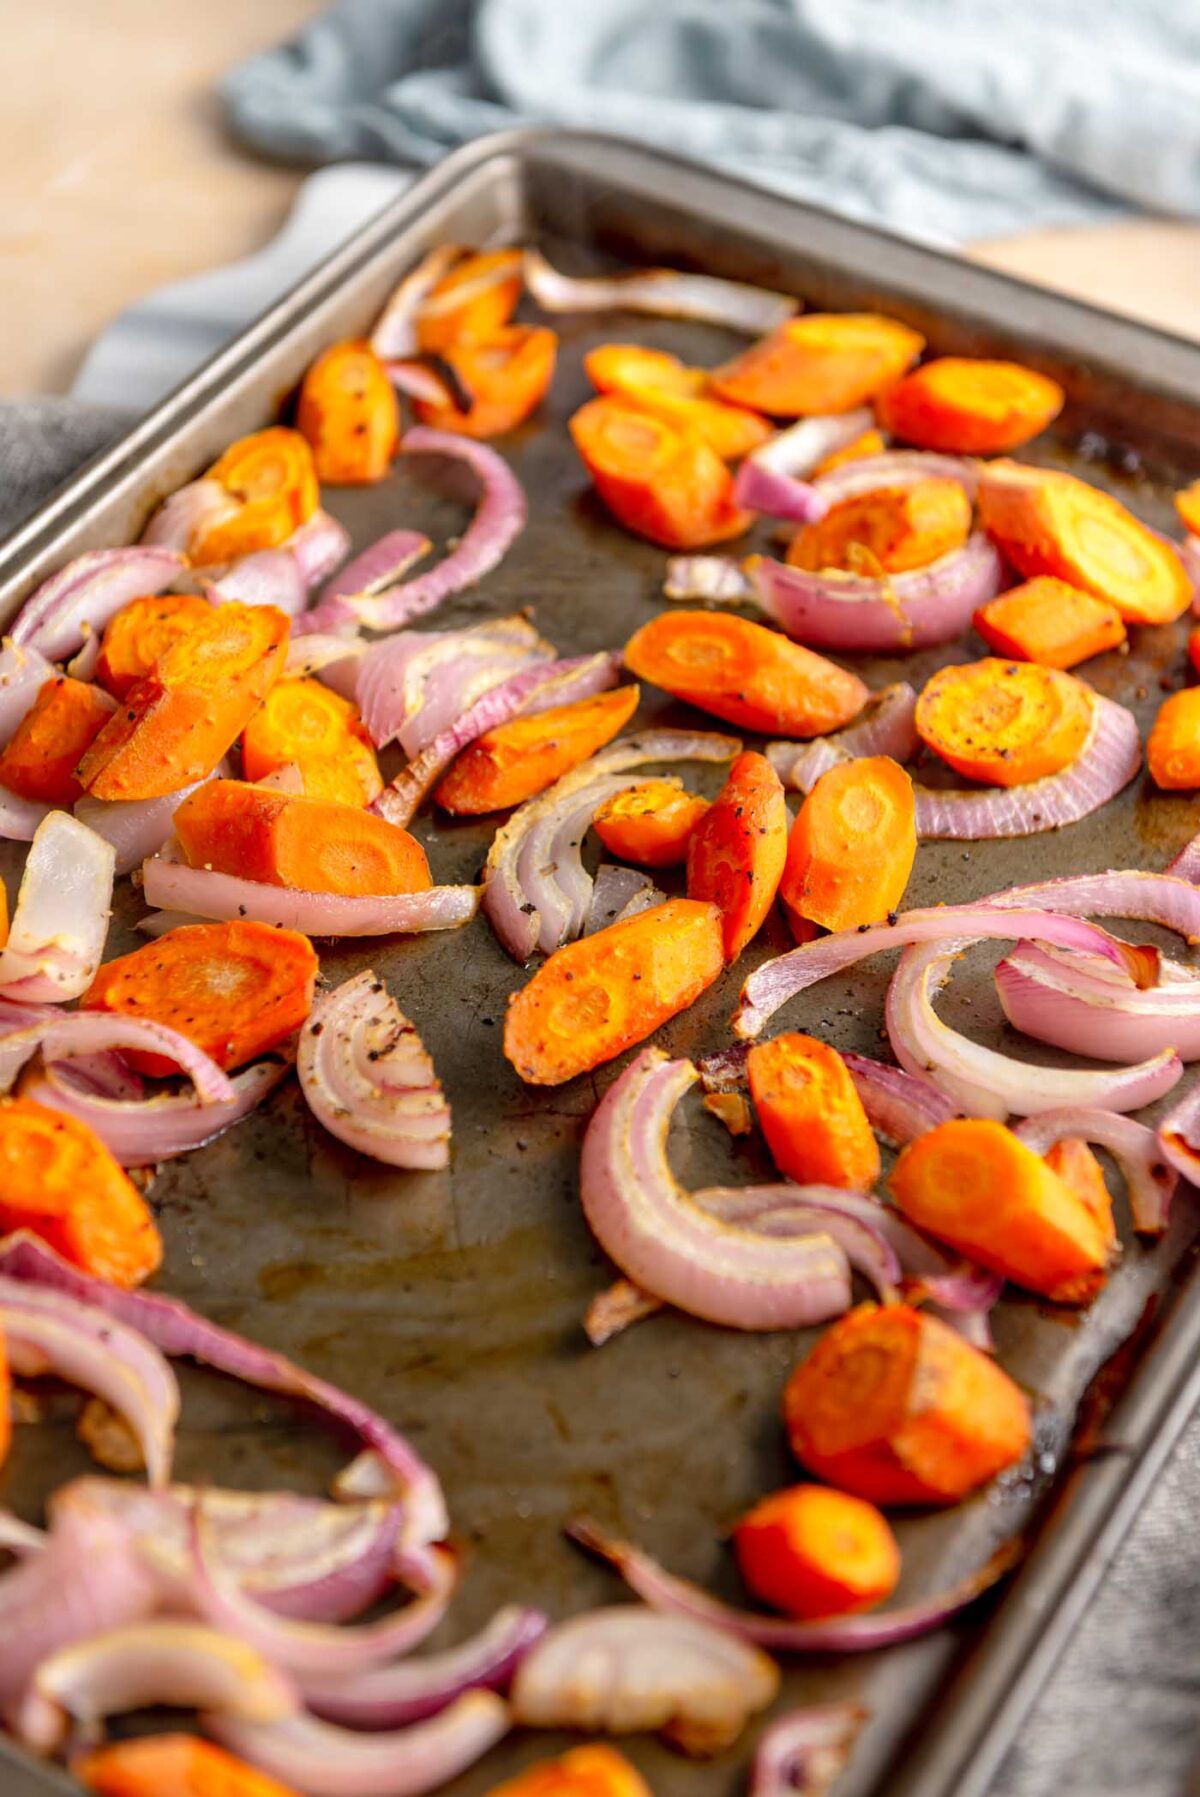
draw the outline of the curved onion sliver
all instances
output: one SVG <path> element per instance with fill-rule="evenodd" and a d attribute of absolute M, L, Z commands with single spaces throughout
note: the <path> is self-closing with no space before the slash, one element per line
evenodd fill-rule
<path fill-rule="evenodd" d="M 115 863 L 112 845 L 65 812 L 53 811 L 38 825 L 25 866 L 7 941 L 0 953 L 0 993 L 27 1002 L 61 1002 L 78 997 L 89 986 L 101 962 L 111 909 Z"/>

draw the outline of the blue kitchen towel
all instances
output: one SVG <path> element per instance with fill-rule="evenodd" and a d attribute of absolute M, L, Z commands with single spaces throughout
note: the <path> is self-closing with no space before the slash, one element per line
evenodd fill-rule
<path fill-rule="evenodd" d="M 342 0 L 290 44 L 258 56 L 228 76 L 223 91 L 233 126 L 245 141 L 273 155 L 317 163 L 355 157 L 425 165 L 480 133 L 520 123 L 551 123 L 617 133 L 719 164 L 768 186 L 928 240 L 958 242 L 1051 224 L 1094 223 L 1135 207 L 1200 217 L 1200 0 L 485 0 Z"/>

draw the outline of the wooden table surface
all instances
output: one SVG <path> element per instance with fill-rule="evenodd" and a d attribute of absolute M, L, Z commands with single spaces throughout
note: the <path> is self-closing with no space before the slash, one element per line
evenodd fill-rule
<path fill-rule="evenodd" d="M 254 160 L 225 135 L 212 89 L 223 71 L 255 50 L 287 37 L 323 8 L 326 0 L 41 0 L 22 7 L 5 34 L 5 98 L 0 114 L 0 279 L 5 327 L 0 336 L 0 396 L 66 391 L 91 340 L 124 306 L 161 284 L 238 259 L 267 242 L 284 219 L 303 173 Z M 1200 338 L 1200 227 L 1138 220 L 1096 230 L 1046 231 L 974 247 L 971 253 L 997 266 Z"/>

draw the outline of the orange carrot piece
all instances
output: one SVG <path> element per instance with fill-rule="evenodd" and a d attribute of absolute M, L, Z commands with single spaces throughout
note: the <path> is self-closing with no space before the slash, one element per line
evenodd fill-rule
<path fill-rule="evenodd" d="M 972 506 L 959 482 L 946 478 L 931 478 L 903 487 L 887 487 L 839 501 L 820 521 L 803 527 L 791 541 L 786 558 L 789 564 L 814 572 L 831 569 L 852 572 L 899 573 L 922 567 L 963 546 L 971 530 Z"/>
<path fill-rule="evenodd" d="M 311 1009 L 319 962 L 308 938 L 294 930 L 278 929 L 248 919 L 181 926 L 136 950 L 102 966 L 81 1002 L 81 1008 L 150 1019 L 176 1030 L 205 1051 L 225 1070 L 241 1067 L 279 1044 L 301 1026 Z M 142 1051 L 125 1051 L 128 1061 L 150 1077 L 166 1077 L 178 1071 L 170 1058 Z"/>
<path fill-rule="evenodd" d="M 783 1400 L 784 1419 L 793 1453 L 808 1471 L 836 1486 L 885 1506 L 956 1502 L 1025 1456 L 1031 1440 L 1029 1406 L 1019 1389 L 997 1364 L 931 1315 L 903 1304 L 863 1304 L 832 1324 L 788 1381 Z"/>
<path fill-rule="evenodd" d="M 536 714 L 515 719 L 484 734 L 459 757 L 434 792 L 435 801 L 452 815 L 479 815 L 526 802 L 597 751 L 619 733 L 637 709 L 641 689 L 634 683 Z"/>
<path fill-rule="evenodd" d="M 1080 1138 L 1065 1138 L 1048 1149 L 1044 1158 L 1050 1169 L 1072 1189 L 1094 1218 L 1111 1255 L 1117 1253 L 1117 1237 L 1111 1198 L 1100 1162 L 1086 1141 Z"/>
<path fill-rule="evenodd" d="M 889 1182 L 897 1205 L 914 1224 L 1006 1277 L 1051 1299 L 1072 1303 L 1089 1302 L 1103 1284 L 1111 1255 L 1112 1239 L 1087 1203 L 1038 1155 L 1003 1125 L 989 1119 L 972 1118 L 949 1121 L 920 1136 L 900 1153 Z"/>
<path fill-rule="evenodd" d="M 297 427 L 311 447 L 317 480 L 334 485 L 375 484 L 387 475 L 399 441 L 400 423 L 397 395 L 384 367 L 367 340 L 348 340 L 328 347 L 310 366 L 301 385 L 296 416 Z"/>
<path fill-rule="evenodd" d="M 118 700 L 124 700 L 136 684 L 147 676 L 164 653 L 196 627 L 210 618 L 213 610 L 208 601 L 195 594 L 144 595 L 131 601 L 112 618 L 105 630 L 96 669 L 96 680 Z"/>
<path fill-rule="evenodd" d="M 983 468 L 977 497 L 981 522 L 1015 568 L 1025 576 L 1052 575 L 1114 605 L 1126 623 L 1168 623 L 1181 615 L 1191 603 L 1192 583 L 1174 546 L 1147 528 L 1114 498 L 1071 475 L 999 460 Z"/>
<path fill-rule="evenodd" d="M 1200 686 L 1172 693 L 1161 705 L 1147 741 L 1146 753 L 1148 770 L 1156 785 L 1163 790 L 1194 790 L 1200 787 Z"/>
<path fill-rule="evenodd" d="M 652 1797 L 649 1787 L 634 1766 L 617 1750 L 605 1744 L 595 1743 L 573 1748 L 557 1759 L 539 1762 L 491 1789 L 486 1797 Z M 130 1793 L 128 1797 L 141 1797 L 141 1793 Z M 126 1797 L 123 1792 L 114 1797 Z"/>
<path fill-rule="evenodd" d="M 246 780 L 256 783 L 286 765 L 296 765 L 301 772 L 306 796 L 362 806 L 372 803 L 384 787 L 375 752 L 355 705 L 313 678 L 300 678 L 278 681 L 245 728 L 242 737 L 242 766 Z"/>
<path fill-rule="evenodd" d="M 1174 503 L 1177 514 L 1188 532 L 1200 535 L 1200 479 L 1174 495 Z"/>
<path fill-rule="evenodd" d="M 286 656 L 290 621 L 277 608 L 229 603 L 219 608 L 166 651 L 103 728 L 79 764 L 79 781 L 94 797 L 109 800 L 163 797 L 207 776 L 230 749 L 280 675 Z"/>
<path fill-rule="evenodd" d="M 207 477 L 219 481 L 240 505 L 233 517 L 210 527 L 187 544 L 189 559 L 197 566 L 223 563 L 252 552 L 280 545 L 315 512 L 319 501 L 318 481 L 309 444 L 301 432 L 277 425 L 238 440 L 209 468 Z"/>
<path fill-rule="evenodd" d="M 690 366 L 671 353 L 631 343 L 606 343 L 587 352 L 584 358 L 584 372 L 600 394 L 650 388 L 682 398 L 701 398 L 705 392 L 710 378 L 706 370 Z"/>
<path fill-rule="evenodd" d="M 869 1192 L 880 1176 L 880 1152 L 856 1088 L 841 1056 L 830 1046 L 810 1036 L 792 1032 L 752 1046 L 746 1065 L 755 1111 L 778 1169 L 800 1185 L 815 1184 Z"/>
<path fill-rule="evenodd" d="M 80 1783 L 97 1797 L 298 1797 L 294 1790 L 198 1736 L 179 1733 L 149 1736 L 113 1742 L 73 1760 L 71 1770 Z"/>
<path fill-rule="evenodd" d="M 821 460 L 813 471 L 812 478 L 818 479 L 842 466 L 857 460 L 876 456 L 885 452 L 887 447 L 886 439 L 879 430 L 873 428 L 863 432 L 841 448 L 832 452 Z"/>
<path fill-rule="evenodd" d="M 1092 728 L 1095 702 L 1090 688 L 1075 676 L 1033 663 L 986 658 L 977 662 L 944 667 L 927 682 L 916 705 L 915 725 L 924 744 L 967 778 L 1005 787 L 1028 783 L 1061 771 L 1077 758 Z"/>
<path fill-rule="evenodd" d="M 879 396 L 876 407 L 880 423 L 898 438 L 926 450 L 963 455 L 995 455 L 1008 453 L 1028 443 L 1057 417 L 1064 403 L 1064 391 L 1055 380 L 1019 364 L 1000 360 L 942 357 L 923 364 Z"/>
<path fill-rule="evenodd" d="M 837 932 L 881 921 L 900 908 L 916 855 L 915 801 L 910 775 L 891 758 L 866 757 L 831 768 L 821 775 L 805 799 L 791 831 L 779 895 L 791 920 L 804 920 Z"/>
<path fill-rule="evenodd" d="M 97 1135 L 83 1122 L 24 1097 L 0 1098 L 0 1234 L 28 1228 L 74 1265 L 95 1277 L 125 1288 L 135 1286 L 151 1275 L 162 1262 L 162 1245 L 156 1225 L 140 1193 Z"/>
<path fill-rule="evenodd" d="M 720 457 L 693 429 L 679 428 L 613 394 L 590 400 L 570 419 L 571 436 L 602 501 L 626 529 L 668 548 L 701 548 L 743 533 L 752 523 L 752 514 L 734 506 L 732 474 Z"/>
<path fill-rule="evenodd" d="M 603 1063 L 651 1035 L 663 1023 L 689 1006 L 718 976 L 724 964 L 721 914 L 715 905 L 688 899 L 673 899 L 556 950 L 509 1002 L 504 1033 L 504 1053 L 522 1079 L 533 1085 L 558 1085 Z"/>
<path fill-rule="evenodd" d="M 83 790 L 74 772 L 80 760 L 113 714 L 113 701 L 97 687 L 65 676 L 50 677 L 40 688 L 36 699 L 0 755 L 0 786 L 32 801 L 70 809 Z"/>
<path fill-rule="evenodd" d="M 624 648 L 625 663 L 640 678 L 727 721 L 765 735 L 808 738 L 839 729 L 859 714 L 870 693 L 859 677 L 761 624 L 727 613 L 686 610 L 664 612 L 637 631 Z"/>
<path fill-rule="evenodd" d="M 689 898 L 710 901 L 721 909 L 726 960 L 732 963 L 757 932 L 771 909 L 783 870 L 787 847 L 788 819 L 782 783 L 773 766 L 758 752 L 746 751 L 735 758 L 723 789 L 690 834 L 687 858 L 687 890 Z"/>
<path fill-rule="evenodd" d="M 548 390 L 554 373 L 558 344 L 557 334 L 546 326 L 509 326 L 482 340 L 464 339 L 448 346 L 440 353 L 472 400 L 469 410 L 461 409 L 448 393 L 446 403 L 436 404 L 420 399 L 414 405 L 422 424 L 482 439 L 494 437 L 515 429 L 538 407 Z"/>
<path fill-rule="evenodd" d="M 11 1384 L 3 1328 L 0 1326 L 0 1468 L 4 1466 L 11 1444 L 12 1427 L 11 1406 Z"/>
<path fill-rule="evenodd" d="M 1041 575 L 994 598 L 974 613 L 973 626 L 996 655 L 1039 663 L 1044 666 L 1064 670 L 1120 645 L 1127 639 L 1124 623 L 1115 606 L 1056 578 Z"/>
<path fill-rule="evenodd" d="M 900 1553 L 893 1531 L 882 1513 L 868 1501 L 817 1485 L 801 1485 L 773 1493 L 755 1505 L 738 1524 L 732 1540 L 742 1578 L 755 1597 L 796 1618 L 813 1619 L 866 1611 L 892 1595 L 900 1575 Z"/>
<path fill-rule="evenodd" d="M 769 440 L 773 427 L 757 413 L 705 396 L 708 377 L 704 370 L 688 368 L 673 355 L 633 345 L 607 344 L 587 353 L 584 369 L 600 393 L 615 393 L 634 406 L 680 428 L 692 427 L 723 460 L 736 460 Z"/>
<path fill-rule="evenodd" d="M 653 779 L 634 785 L 606 800 L 593 816 L 593 827 L 607 850 L 620 859 L 646 867 L 661 868 L 685 862 L 692 833 L 709 808 L 709 801 L 667 779 Z"/>
<path fill-rule="evenodd" d="M 518 303 L 522 285 L 522 252 L 517 249 L 473 253 L 460 260 L 432 290 L 418 314 L 416 324 L 419 350 L 428 353 L 444 353 L 449 347 L 465 340 L 490 338 L 507 325 Z"/>
<path fill-rule="evenodd" d="M 925 347 L 921 335 L 892 319 L 873 314 L 812 314 L 789 320 L 711 375 L 711 386 L 723 398 L 776 417 L 848 412 L 872 399 L 901 376 Z"/>

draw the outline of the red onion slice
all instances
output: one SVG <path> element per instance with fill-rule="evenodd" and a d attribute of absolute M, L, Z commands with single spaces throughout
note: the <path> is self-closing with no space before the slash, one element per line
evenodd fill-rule
<path fill-rule="evenodd" d="M 958 1106 L 927 1077 L 847 1051 L 843 1057 L 873 1130 L 894 1147 L 900 1148 L 938 1125 L 959 1115 Z"/>
<path fill-rule="evenodd" d="M 586 1612 L 551 1627 L 521 1663 L 512 1687 L 514 1719 L 526 1726 L 622 1734 L 658 1730 L 685 1753 L 708 1756 L 734 1743 L 751 1717 L 771 1704 L 779 1688 L 779 1671 L 764 1653 L 704 1621 L 625 1604 Z"/>
<path fill-rule="evenodd" d="M 320 630 L 304 636 L 297 628 L 290 638 L 282 679 L 304 678 L 319 675 L 326 683 L 353 701 L 356 687 L 358 661 L 365 655 L 368 645 L 357 637 Z M 316 614 L 310 613 L 305 616 L 311 619 Z"/>
<path fill-rule="evenodd" d="M 763 335 L 794 315 L 801 307 L 794 297 L 748 284 L 666 268 L 643 269 L 620 275 L 576 278 L 555 270 L 539 250 L 530 248 L 525 251 L 525 283 L 532 297 L 543 310 L 554 313 L 624 310 L 671 318 L 688 318 L 722 325 L 755 336 Z"/>
<path fill-rule="evenodd" d="M 5 639 L 0 647 L 0 748 L 5 747 L 33 705 L 44 683 L 53 676 L 55 671 L 51 663 L 37 651 Z"/>
<path fill-rule="evenodd" d="M 365 725 L 378 749 L 397 739 L 406 756 L 412 758 L 456 722 L 462 712 L 487 691 L 528 666 L 553 659 L 554 647 L 541 638 L 525 615 L 515 614 L 461 630 L 436 633 L 402 632 L 368 650 L 356 669 L 354 695 Z"/>
<path fill-rule="evenodd" d="M 441 886 L 411 894 L 356 897 L 307 892 L 243 879 L 152 857 L 142 868 L 143 894 L 148 904 L 164 911 L 185 913 L 220 921 L 247 917 L 277 927 L 295 929 L 312 936 L 333 938 L 401 934 L 455 928 L 470 921 L 480 907 L 480 888 L 473 886 Z"/>
<path fill-rule="evenodd" d="M 234 602 L 250 606 L 269 605 L 281 610 L 292 620 L 297 619 L 306 606 L 308 590 L 298 561 L 285 547 L 256 551 L 238 559 L 218 579 L 204 583 L 204 594 L 214 606 Z"/>
<path fill-rule="evenodd" d="M 787 473 L 776 470 L 749 456 L 739 466 L 731 497 L 733 505 L 747 510 L 806 525 L 824 518 L 830 503 L 816 487 Z"/>
<path fill-rule="evenodd" d="M 1094 1060 L 1129 1061 L 1174 1049 L 1184 1062 L 1200 1059 L 1200 977 L 1185 968 L 1164 962 L 1159 985 L 1143 993 L 1092 971 L 1083 957 L 1059 958 L 1027 942 L 1021 944 L 995 968 L 995 983 L 1005 1015 L 1015 1028 L 1035 1039 Z"/>
<path fill-rule="evenodd" d="M 732 1228 L 778 1239 L 826 1234 L 842 1251 L 850 1267 L 868 1280 L 883 1303 L 894 1299 L 901 1276 L 901 1263 L 886 1235 L 864 1213 L 842 1206 L 840 1189 L 820 1185 L 800 1186 L 778 1183 L 740 1188 L 715 1187 L 691 1192 L 691 1200 L 707 1215 Z M 852 1192 L 851 1198 L 867 1196 Z"/>
<path fill-rule="evenodd" d="M 869 1713 L 863 1706 L 848 1703 L 806 1706 L 783 1714 L 761 1734 L 752 1764 L 749 1797 L 824 1797 L 846 1767 L 857 1735 Z"/>
<path fill-rule="evenodd" d="M 115 855 L 115 871 L 117 875 L 129 874 L 150 856 L 156 854 L 172 836 L 175 811 L 204 781 L 197 781 L 173 794 L 156 799 L 124 801 L 102 801 L 85 794 L 75 803 L 74 814 L 76 819 L 111 845 Z M 222 763 L 210 778 L 228 777 L 227 765 Z"/>
<path fill-rule="evenodd" d="M 0 839 L 27 842 L 32 840 L 41 824 L 51 815 L 51 808 L 45 804 L 25 799 L 0 787 Z"/>
<path fill-rule="evenodd" d="M 1114 917 L 1156 923 L 1187 938 L 1190 943 L 1200 942 L 1200 889 L 1182 878 L 1139 870 L 1130 870 L 1062 877 L 989 895 L 988 906 L 1001 909 L 1039 907 L 1075 916 Z"/>
<path fill-rule="evenodd" d="M 665 901 L 665 896 L 647 874 L 637 869 L 606 863 L 597 868 L 591 902 L 582 935 L 591 935 L 643 910 Z"/>
<path fill-rule="evenodd" d="M 205 477 L 189 483 L 167 498 L 151 517 L 142 535 L 141 545 L 178 552 L 181 557 L 186 557 L 190 542 L 209 530 L 231 519 L 239 509 L 239 503 L 219 480 Z"/>
<path fill-rule="evenodd" d="M 892 576 L 868 577 L 830 570 L 812 573 L 769 557 L 750 556 L 745 566 L 763 610 L 793 639 L 809 646 L 846 652 L 897 653 L 953 642 L 969 627 L 974 611 L 999 593 L 1004 571 L 998 550 L 982 532 L 974 532 L 962 548 L 951 551 L 924 567 Z"/>
<path fill-rule="evenodd" d="M 920 745 L 915 725 L 916 691 L 905 681 L 877 690 L 868 701 L 855 721 L 841 730 L 803 744 L 789 741 L 769 743 L 766 753 L 786 787 L 808 793 L 821 775 L 832 767 L 857 758 L 884 755 L 904 764 L 914 758 Z"/>
<path fill-rule="evenodd" d="M 230 1079 L 204 1051 L 182 1034 L 150 1019 L 99 1011 L 77 1011 L 40 1019 L 20 1029 L 0 1034 L 0 1091 L 10 1091 L 22 1067 L 40 1049 L 45 1062 L 66 1061 L 126 1048 L 152 1052 L 169 1058 L 192 1080 L 198 1105 L 222 1107 L 233 1104 L 237 1095 Z"/>
<path fill-rule="evenodd" d="M 764 444 L 750 452 L 748 459 L 773 471 L 805 480 L 815 475 L 819 464 L 831 455 L 846 447 L 875 426 L 874 412 L 868 406 L 847 413 L 809 416 L 778 432 Z"/>
<path fill-rule="evenodd" d="M 371 334 L 371 347 L 381 359 L 408 357 L 417 350 L 416 319 L 428 296 L 464 253 L 458 245 L 441 244 L 429 251 L 419 264 L 404 277 L 390 296 Z"/>
<path fill-rule="evenodd" d="M 1092 1108 L 1054 1110 L 1021 1121 L 1015 1133 L 1039 1154 L 1044 1155 L 1058 1142 L 1072 1136 L 1108 1150 L 1126 1182 L 1135 1231 L 1156 1236 L 1165 1230 L 1177 1182 L 1176 1168 L 1164 1163 L 1163 1153 L 1155 1132 L 1125 1115 Z"/>
<path fill-rule="evenodd" d="M 972 459 L 912 450 L 890 450 L 874 456 L 854 459 L 818 478 L 815 483 L 830 505 L 885 487 L 906 487 L 931 478 L 956 479 L 973 503 L 977 493 L 981 465 Z"/>
<path fill-rule="evenodd" d="M 38 825 L 25 865 L 7 942 L 0 952 L 0 994 L 30 1002 L 58 1003 L 78 997 L 90 984 L 102 960 L 111 909 L 115 861 L 111 845 L 65 812 L 53 811 Z"/>
<path fill-rule="evenodd" d="M 740 563 L 726 556 L 695 554 L 669 558 L 667 565 L 667 574 L 663 589 L 664 597 L 675 602 L 699 600 L 733 604 L 753 603 L 755 599 L 754 587 Z"/>
<path fill-rule="evenodd" d="M 1200 1083 L 1194 1083 L 1189 1090 L 1160 1121 L 1156 1139 L 1162 1156 L 1174 1170 L 1195 1187 L 1200 1185 Z"/>
<path fill-rule="evenodd" d="M 300 1035 L 297 1070 L 306 1101 L 315 1116 L 331 1134 L 371 1158 L 400 1168 L 442 1169 L 448 1165 L 452 1115 L 431 1060 L 415 1030 L 373 971 L 365 970 L 318 999 Z"/>
<path fill-rule="evenodd" d="M 432 541 L 419 532 L 401 529 L 386 534 L 357 557 L 353 558 L 325 587 L 315 607 L 298 620 L 294 634 L 299 638 L 326 631 L 342 631 L 349 625 L 356 626 L 354 609 L 348 602 L 350 598 L 369 594 L 396 582 L 431 551 Z"/>
<path fill-rule="evenodd" d="M 384 364 L 387 375 L 398 392 L 406 396 L 439 408 L 454 401 L 446 385 L 429 363 L 413 357 L 389 359 Z"/>
<path fill-rule="evenodd" d="M 287 1077 L 291 1063 L 286 1058 L 272 1057 L 255 1063 L 232 1076 L 233 1100 L 218 1107 L 203 1104 L 191 1093 L 158 1093 L 150 1097 L 116 1098 L 91 1092 L 74 1078 L 74 1063 L 46 1067 L 24 1077 L 21 1093 L 44 1105 L 76 1117 L 95 1132 L 124 1167 L 151 1166 L 199 1149 L 248 1115 Z"/>
<path fill-rule="evenodd" d="M 306 591 L 311 592 L 329 578 L 344 560 L 350 549 L 350 534 L 339 521 L 319 507 L 298 527 L 282 546 L 293 558 L 300 572 Z"/>
<path fill-rule="evenodd" d="M 42 584 L 24 604 L 10 630 L 12 643 L 35 650 L 51 661 L 67 659 L 83 646 L 88 631 L 99 632 L 130 599 L 146 594 L 157 594 L 169 585 L 184 566 L 184 556 L 170 549 L 143 545 L 126 548 L 90 551 L 76 558 Z"/>

